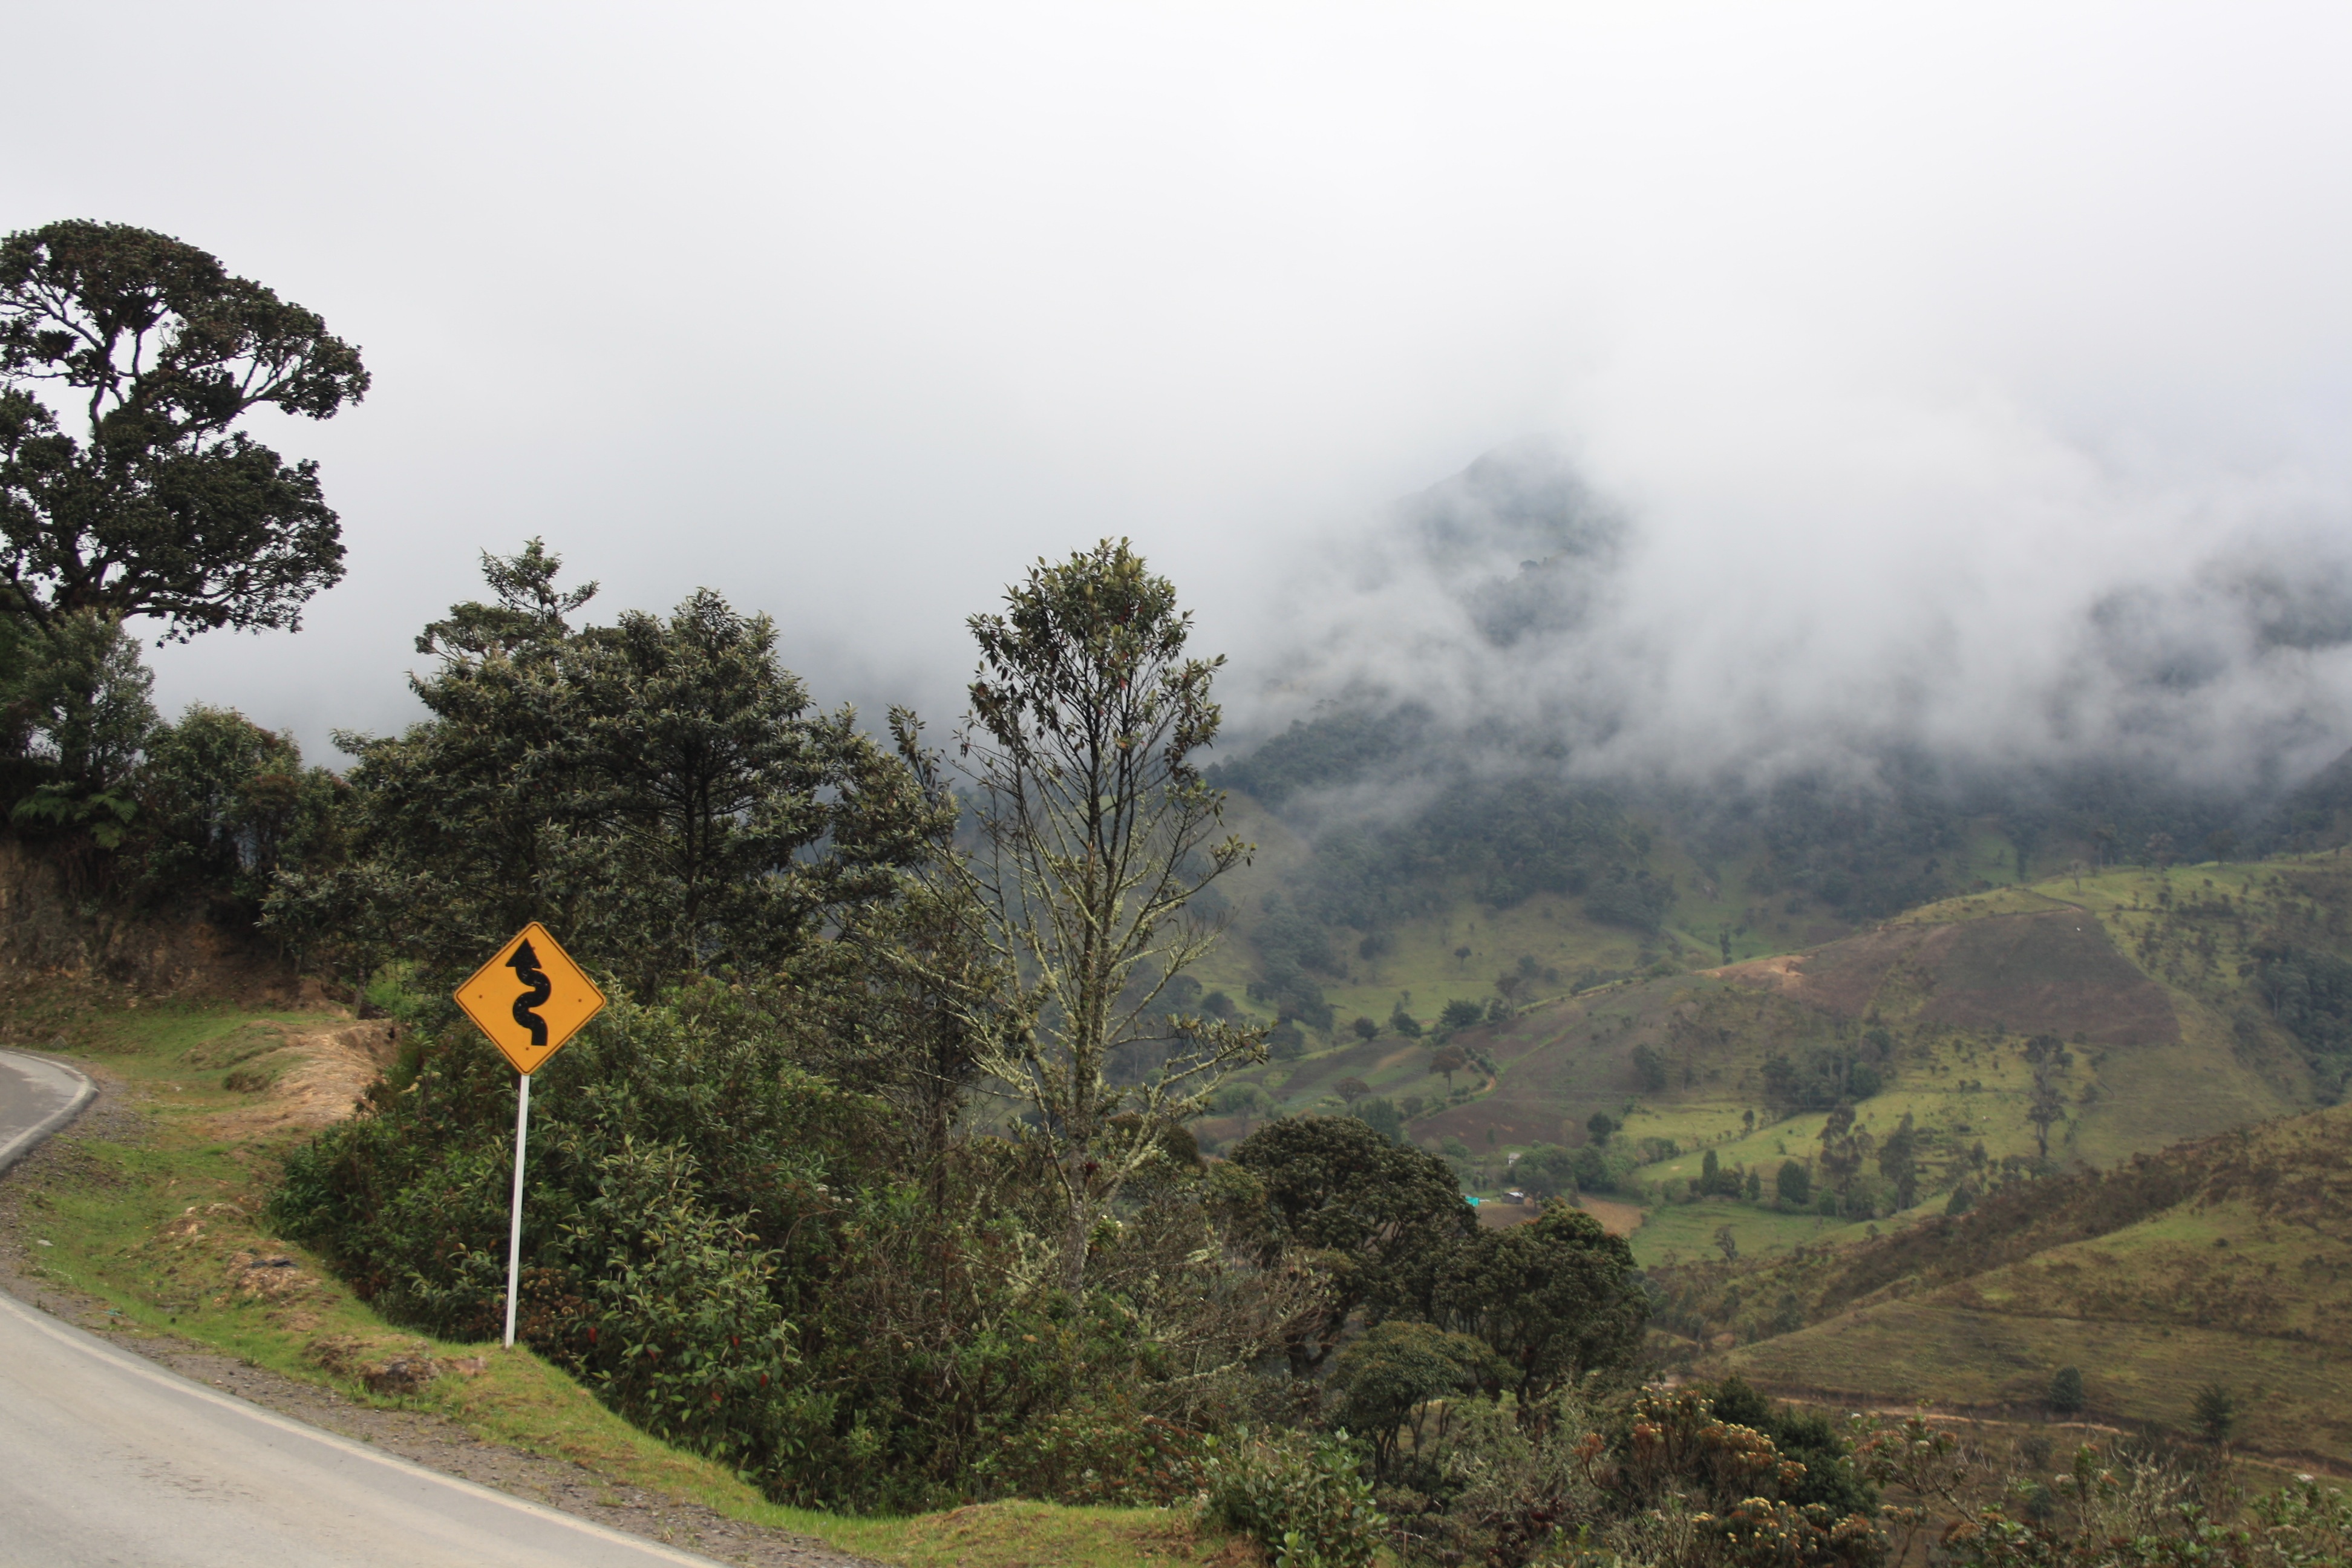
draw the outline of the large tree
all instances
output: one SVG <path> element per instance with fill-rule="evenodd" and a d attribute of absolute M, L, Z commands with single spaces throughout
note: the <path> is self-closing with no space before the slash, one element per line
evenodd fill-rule
<path fill-rule="evenodd" d="M 430 717 L 398 737 L 338 736 L 359 759 L 351 772 L 354 854 L 341 868 L 282 881 L 270 920 L 290 935 L 341 939 L 362 971 L 394 955 L 418 963 L 436 982 L 460 977 L 525 920 L 545 920 L 584 962 L 646 997 L 688 974 L 772 974 L 824 934 L 856 929 L 865 909 L 892 902 L 953 820 L 950 808 L 858 727 L 853 710 L 815 711 L 803 685 L 776 661 L 772 624 L 700 590 L 666 617 L 627 611 L 612 626 L 573 628 L 567 620 L 594 589 L 557 590 L 561 561 L 534 540 L 519 554 L 483 562 L 497 601 L 459 605 L 418 639 L 442 664 L 413 683 Z"/>
<path fill-rule="evenodd" d="M 1263 1184 L 1268 1233 L 1261 1238 L 1269 1260 L 1286 1250 L 1312 1256 L 1327 1287 L 1319 1313 L 1299 1323 L 1286 1349 L 1295 1372 L 1308 1374 L 1342 1341 L 1353 1313 L 1361 1308 L 1372 1318 L 1428 1316 L 1433 1288 L 1446 1262 L 1476 1231 L 1475 1217 L 1445 1162 L 1422 1150 L 1391 1142 L 1355 1118 L 1280 1118 L 1257 1129 L 1234 1147 L 1230 1159 Z"/>
<path fill-rule="evenodd" d="M 1172 584 L 1151 574 L 1125 541 L 1106 541 L 1057 564 L 1040 561 L 1005 596 L 1006 613 L 971 617 L 982 655 L 957 754 L 977 798 L 978 850 L 954 865 L 982 902 L 1004 962 L 1021 978 L 1033 1026 L 1000 1040 L 983 1065 L 1027 1102 L 1026 1131 L 1045 1141 L 1065 1200 L 1062 1281 L 1074 1294 L 1083 1288 L 1089 1241 L 1127 1184 L 1159 1156 L 1171 1131 L 1198 1110 L 1229 1062 L 1264 1051 L 1258 1034 L 1221 1020 L 1160 1009 L 1165 986 L 1218 940 L 1224 923 L 1191 902 L 1204 885 L 1244 860 L 1248 847 L 1221 831 L 1223 795 L 1202 779 L 1196 755 L 1213 742 L 1222 717 L 1209 692 L 1221 660 L 1186 657 L 1192 616 L 1178 609 Z M 1146 1057 L 1139 1082 L 1113 1083 L 1113 1058 Z"/>
<path fill-rule="evenodd" d="M 370 382 L 356 348 L 330 333 L 318 315 L 226 270 L 214 256 L 170 237 L 129 226 L 68 220 L 0 239 L 0 582 L 5 607 L 47 630 L 80 616 L 159 617 L 177 639 L 211 628 L 294 627 L 304 601 L 341 576 L 340 530 L 310 459 L 289 464 L 235 425 L 258 406 L 321 420 L 362 396 Z"/>

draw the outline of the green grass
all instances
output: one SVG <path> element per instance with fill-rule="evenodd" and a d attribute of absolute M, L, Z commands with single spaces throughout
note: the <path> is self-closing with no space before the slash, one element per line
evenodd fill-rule
<path fill-rule="evenodd" d="M 1244 1563 L 1258 1561 L 1253 1550 L 1200 1526 L 1189 1511 L 1007 1503 L 911 1518 L 852 1518 L 772 1504 L 726 1468 L 650 1437 L 608 1410 L 585 1388 L 526 1349 L 447 1342 L 386 1324 L 304 1249 L 273 1235 L 260 1215 L 287 1138 L 251 1140 L 225 1130 L 256 1098 L 221 1087 L 226 1065 L 250 1044 L 236 1037 L 257 1023 L 332 1024 L 320 1015 L 247 1012 L 226 1005 L 129 1005 L 86 988 L 19 993 L 0 1004 L 0 1037 L 36 1041 L 123 1084 L 142 1127 L 126 1142 L 80 1141 L 77 1160 L 38 1177 L 22 1170 L 29 1249 L 49 1279 L 104 1300 L 121 1327 L 163 1331 L 289 1376 L 333 1387 L 354 1403 L 419 1409 L 452 1419 L 480 1438 L 579 1463 L 613 1480 L 702 1504 L 730 1517 L 819 1537 L 847 1550 L 918 1568 L 1028 1564 L 1087 1568 L 1147 1562 Z M 373 1394 L 356 1374 L 368 1363 L 420 1348 L 438 1361 L 480 1358 L 478 1375 L 441 1375 L 411 1398 Z M 238 1254 L 292 1257 L 294 1287 L 262 1297 L 242 1290 Z"/>
<path fill-rule="evenodd" d="M 2196 1389 L 2219 1383 L 2240 1402 L 2243 1442 L 2276 1456 L 2352 1465 L 2352 1317 L 2344 1285 L 2352 1276 L 2352 1113 L 2337 1110 L 2288 1119 L 2168 1152 L 2152 1168 L 2175 1185 L 2134 1189 L 2179 1199 L 2125 1225 L 2136 1209 L 2100 1207 L 2103 1185 L 2054 1185 L 2026 1227 L 1972 1236 L 1967 1223 L 1895 1253 L 1914 1273 L 1872 1289 L 1857 1306 L 1805 1330 L 1738 1349 L 1732 1363 L 1773 1387 L 1895 1402 L 1924 1398 L 1957 1405 L 2037 1406 L 2057 1368 L 2075 1364 L 2085 1373 L 2093 1411 L 2101 1420 L 2186 1426 Z M 1792 1265 L 1742 1277 L 1747 1296 L 1809 1288 Z M 1999 1268 L 1972 1260 L 2012 1257 Z M 2050 1242 L 2019 1257 L 2037 1236 Z"/>
<path fill-rule="evenodd" d="M 1720 1258 L 1716 1238 L 1718 1230 L 1728 1226 L 1740 1258 L 1760 1258 L 1804 1247 L 1832 1246 L 1863 1237 L 1866 1226 L 1805 1213 L 1787 1213 L 1717 1197 L 1696 1202 L 1656 1205 L 1645 1209 L 1643 1225 L 1631 1238 L 1637 1261 L 1645 1267 Z"/>

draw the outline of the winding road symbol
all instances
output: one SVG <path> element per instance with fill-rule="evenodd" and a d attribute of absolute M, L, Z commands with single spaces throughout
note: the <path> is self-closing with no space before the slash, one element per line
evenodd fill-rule
<path fill-rule="evenodd" d="M 542 970 L 530 942 L 527 939 L 522 941 L 504 965 L 514 970 L 528 989 L 513 1002 L 511 1011 L 513 1018 L 530 1031 L 532 1048 L 545 1049 L 548 1042 L 548 1025 L 533 1009 L 550 1000 L 553 992 L 552 983 Z"/>
<path fill-rule="evenodd" d="M 509 941 L 455 994 L 457 1004 L 519 1071 L 527 1076 L 546 1061 L 605 1005 L 604 995 L 541 923 L 532 922 Z"/>

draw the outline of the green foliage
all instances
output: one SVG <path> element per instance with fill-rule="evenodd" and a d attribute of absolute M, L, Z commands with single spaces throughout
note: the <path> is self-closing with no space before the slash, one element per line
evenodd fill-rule
<path fill-rule="evenodd" d="M 1486 1011 L 1482 1004 L 1475 1001 L 1457 998 L 1447 1002 L 1441 1014 L 1441 1026 L 1451 1030 L 1476 1026 L 1485 1020 Z"/>
<path fill-rule="evenodd" d="M 1080 1407 L 1155 1396 L 1181 1410 L 1201 1371 L 1255 1355 L 1270 1336 L 1247 1270 L 1235 1276 L 1209 1236 L 1202 1197 L 1180 1181 L 1102 1250 L 1100 1300 L 1082 1310 L 1020 1268 L 1041 1173 L 1009 1146 L 982 1147 L 926 1165 L 927 1131 L 902 1108 L 923 1090 L 917 1065 L 880 1094 L 845 1093 L 809 1070 L 814 1020 L 789 982 L 761 992 L 703 983 L 650 1007 L 622 998 L 536 1076 L 520 1330 L 536 1351 L 578 1373 L 619 1412 L 744 1471 L 777 1499 L 869 1508 L 914 1508 L 1006 1489 L 1090 1486 L 1074 1456 L 1110 1452 Z M 494 1054 L 465 1037 L 426 1040 L 358 1116 L 289 1157 L 274 1213 L 286 1232 L 320 1247 L 387 1317 L 459 1340 L 493 1337 L 501 1316 L 513 1079 Z"/>
<path fill-rule="evenodd" d="M 1251 999 L 1275 1006 L 1280 1018 L 1300 1020 L 1319 1030 L 1329 1030 L 1336 1015 L 1314 974 L 1337 975 L 1341 967 L 1331 945 L 1328 931 L 1280 900 L 1269 898 L 1265 918 L 1252 934 L 1259 955 L 1261 977 L 1249 983 Z"/>
<path fill-rule="evenodd" d="M 1316 1437 L 1287 1432 L 1256 1433 L 1243 1429 L 1215 1442 L 1204 1462 L 1209 1517 L 1262 1544 L 1276 1568 L 1371 1568 L 1387 1521 L 1374 1505 L 1372 1488 L 1358 1473 L 1359 1460 L 1345 1434 Z"/>
<path fill-rule="evenodd" d="M 2057 1483 L 2058 1507 L 2030 1491 L 2007 1507 L 1980 1508 L 1945 1531 L 1944 1558 L 1962 1568 L 2329 1568 L 2352 1560 L 2352 1496 L 2307 1476 L 2250 1501 L 2234 1522 L 2217 1520 L 2197 1479 L 2144 1458 L 2107 1462 L 2086 1445 Z"/>
<path fill-rule="evenodd" d="M 315 948 L 340 947 L 352 972 L 363 975 L 389 958 L 411 962 L 434 990 L 454 983 L 529 919 L 545 921 L 586 965 L 649 997 L 674 978 L 700 973 L 771 971 L 808 948 L 817 932 L 893 899 L 952 819 L 945 805 L 858 729 L 852 712 L 813 713 L 803 684 L 775 664 L 773 625 L 700 591 L 667 618 L 628 612 L 613 626 L 572 630 L 562 616 L 585 597 L 554 591 L 560 562 L 533 542 L 517 557 L 484 561 L 499 603 L 460 605 L 419 639 L 441 667 L 412 683 L 432 717 L 396 738 L 341 737 L 359 760 L 349 774 L 352 856 L 343 865 L 282 877 L 265 918 L 274 931 Z"/>
<path fill-rule="evenodd" d="M 1805 1467 L 1801 1477 L 1780 1479 L 1779 1494 L 1783 1500 L 1801 1505 L 1821 1505 L 1840 1515 L 1874 1515 L 1880 1502 L 1878 1491 L 1856 1468 L 1846 1436 L 1823 1414 L 1805 1412 L 1767 1398 L 1735 1375 L 1717 1385 L 1708 1399 L 1715 1418 L 1751 1428 L 1769 1438 L 1780 1455 Z"/>
<path fill-rule="evenodd" d="M 1406 1039 L 1419 1039 L 1423 1033 L 1423 1028 L 1420 1022 L 1405 1010 L 1403 1004 L 1400 1001 L 1392 1010 L 1390 1021 L 1391 1029 Z"/>
<path fill-rule="evenodd" d="M 1278 807 L 1301 792 L 1339 786 L 1391 760 L 1412 747 L 1430 715 L 1418 707 L 1408 706 L 1384 715 L 1355 709 L 1308 721 L 1295 721 L 1286 731 L 1268 739 L 1242 758 L 1220 763 L 1214 770 L 1214 783 L 1242 791 L 1271 807 Z"/>
<path fill-rule="evenodd" d="M 2061 1368 L 2053 1375 L 2045 1403 L 2053 1414 L 2066 1416 L 2077 1415 L 2086 1408 L 2087 1400 L 2084 1376 L 2079 1368 L 2072 1365 Z"/>
<path fill-rule="evenodd" d="M 1377 1021 L 1368 1016 L 1359 1016 L 1353 1021 L 1351 1027 L 1354 1033 L 1361 1039 L 1368 1041 L 1377 1037 L 1381 1031 L 1381 1026 Z"/>
<path fill-rule="evenodd" d="M 1886 1555 L 1887 1542 L 1873 1517 L 1874 1498 L 1859 1482 L 1843 1439 L 1823 1423 L 1820 1431 L 1834 1501 L 1803 1495 L 1824 1489 L 1814 1466 L 1791 1460 L 1769 1431 L 1736 1418 L 1746 1415 L 1779 1426 L 1784 1415 L 1736 1383 L 1716 1392 L 1695 1388 L 1643 1392 L 1620 1412 L 1608 1447 L 1613 1462 L 1602 1479 L 1619 1509 L 1670 1513 L 1691 1504 L 1702 1510 L 1689 1519 L 1691 1559 L 1747 1568 L 1788 1564 L 1874 1568 Z M 1845 1495 L 1866 1500 L 1848 1507 Z"/>
<path fill-rule="evenodd" d="M 1223 717 L 1210 692 L 1222 659 L 1188 657 L 1192 618 L 1126 541 L 1106 540 L 1055 564 L 1039 561 L 1004 596 L 1004 611 L 969 618 L 981 655 L 955 755 L 972 790 L 977 844 L 971 855 L 942 855 L 938 869 L 968 895 L 1020 1000 L 1020 1026 L 983 1044 L 983 1065 L 1029 1111 L 1028 1134 L 1049 1148 L 1065 1215 L 1059 1244 L 1062 1286 L 1075 1297 L 1083 1291 L 1091 1237 L 1124 1189 L 1156 1157 L 1160 1133 L 1190 1118 L 1232 1063 L 1265 1059 L 1259 1033 L 1213 1018 L 1154 1015 L 1153 995 L 1218 942 L 1223 921 L 1194 906 L 1208 884 L 1244 861 L 1250 847 L 1222 829 L 1223 795 L 1202 777 L 1197 755 L 1214 742 Z M 1114 1059 L 1143 1047 L 1154 1061 L 1138 1081 L 1112 1082 Z M 1332 1014 L 1325 1003 L 1307 1021 L 1328 1030 Z"/>
<path fill-rule="evenodd" d="M 234 425 L 256 407 L 320 420 L 362 396 L 370 383 L 356 349 L 328 333 L 319 316 L 226 270 L 215 258 L 180 240 L 128 226 L 68 220 L 0 239 L 0 521 L 11 610 L 49 627 L 81 615 L 158 616 L 181 638 L 208 628 L 294 626 L 304 601 L 341 576 L 342 545 L 311 461 L 289 465 Z M 68 434 L 32 388 L 45 384 L 87 424 Z"/>
<path fill-rule="evenodd" d="M 1403 1438 L 1417 1451 L 1428 1441 L 1443 1441 L 1448 1400 L 1503 1385 L 1511 1370 L 1483 1341 L 1417 1321 L 1391 1321 L 1376 1325 L 1339 1352 L 1327 1388 L 1337 1402 L 1337 1418 L 1343 1426 L 1363 1434 L 1370 1446 L 1376 1480 L 1386 1479 Z"/>
<path fill-rule="evenodd" d="M 1525 1151 L 1512 1167 L 1513 1179 L 1530 1194 L 1539 1199 L 1569 1195 L 1580 1187 L 1577 1152 L 1546 1144 L 1537 1144 Z"/>
<path fill-rule="evenodd" d="M 13 620 L 0 636 L 0 709 L 11 755 L 35 764 L 37 779 L 56 785 L 64 797 L 83 798 L 126 790 L 156 719 L 151 700 L 153 678 L 141 658 L 139 646 L 113 615 L 86 613 L 57 616 L 37 630 Z M 55 808 L 44 807 L 39 816 L 56 821 Z"/>
<path fill-rule="evenodd" d="M 2321 1078 L 2340 1098 L 2352 1076 L 2352 963 L 2313 945 L 2273 935 L 2256 943 L 2252 950 L 2257 965 L 2256 981 L 2276 1020 L 2300 1042 Z"/>
<path fill-rule="evenodd" d="M 1805 1166 L 1793 1159 L 1783 1162 L 1775 1176 L 1775 1192 L 1780 1202 L 1791 1208 L 1803 1208 L 1811 1199 L 1811 1178 Z"/>
<path fill-rule="evenodd" d="M 1644 1092 L 1654 1094 L 1665 1092 L 1669 1082 L 1667 1064 L 1663 1055 L 1646 1043 L 1634 1046 L 1632 1059 L 1637 1082 Z"/>
<path fill-rule="evenodd" d="M 235 710 L 193 705 L 177 722 L 161 727 L 150 737 L 139 779 L 147 839 L 141 876 L 155 894 L 195 886 L 211 889 L 257 913 L 281 871 L 330 867 L 341 855 L 343 784 L 322 768 L 306 768 L 292 737 L 265 731 Z"/>
<path fill-rule="evenodd" d="M 1484 1341 L 1513 1368 L 1514 1390 L 1522 1402 L 1539 1399 L 1555 1388 L 1594 1373 L 1617 1373 L 1632 1364 L 1650 1311 L 1628 1244 L 1582 1211 L 1555 1201 L 1533 1222 L 1499 1230 L 1475 1229 L 1453 1249 L 1432 1291 L 1432 1321 Z"/>
<path fill-rule="evenodd" d="M 1353 1113 L 1382 1137 L 1393 1142 L 1404 1142 L 1406 1131 L 1404 1117 L 1394 1103 L 1385 1097 L 1371 1097 L 1361 1100 L 1352 1107 Z"/>
<path fill-rule="evenodd" d="M 1782 1116 L 1827 1110 L 1877 1095 L 1885 1086 L 1885 1072 L 1851 1047 L 1819 1047 L 1808 1051 L 1798 1060 L 1780 1051 L 1768 1053 L 1762 1067 L 1765 1099 Z"/>
<path fill-rule="evenodd" d="M 1294 1368 L 1302 1373 L 1320 1363 L 1342 1339 L 1350 1316 L 1360 1307 L 1374 1316 L 1424 1316 L 1438 1270 L 1455 1245 L 1475 1233 L 1475 1219 L 1447 1164 L 1420 1150 L 1391 1142 L 1355 1118 L 1281 1118 L 1258 1129 L 1232 1148 L 1229 1159 L 1262 1183 L 1265 1203 L 1264 1228 L 1255 1242 L 1269 1263 L 1286 1247 L 1303 1249 L 1321 1261 L 1327 1277 L 1318 1310 L 1295 1325 L 1286 1347 Z"/>
<path fill-rule="evenodd" d="M 2239 1402 L 2228 1388 L 2218 1383 L 2207 1383 L 2196 1390 L 2191 1407 L 2191 1425 L 2198 1436 L 2205 1442 L 2217 1446 L 2226 1441 L 2237 1426 L 2239 1418 Z"/>

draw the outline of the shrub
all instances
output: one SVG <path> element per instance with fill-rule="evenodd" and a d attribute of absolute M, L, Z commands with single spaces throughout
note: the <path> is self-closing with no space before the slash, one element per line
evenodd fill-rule
<path fill-rule="evenodd" d="M 2086 1406 L 2086 1395 L 2084 1378 L 2079 1367 L 2068 1366 L 2060 1369 L 2053 1377 L 2046 1402 L 2053 1414 L 2070 1415 L 2080 1414 Z"/>
<path fill-rule="evenodd" d="M 1812 1199 L 1811 1175 L 1801 1163 L 1792 1160 L 1784 1162 L 1776 1176 L 1775 1185 L 1778 1197 L 1787 1206 L 1801 1209 Z"/>
<path fill-rule="evenodd" d="M 1662 1093 L 1668 1088 L 1668 1069 L 1664 1057 L 1648 1045 L 1637 1045 L 1633 1050 L 1632 1060 L 1636 1079 L 1642 1089 L 1647 1093 Z"/>
<path fill-rule="evenodd" d="M 1358 1456 L 1344 1433 L 1316 1438 L 1295 1433 L 1256 1435 L 1244 1428 L 1210 1444 L 1202 1466 L 1207 1479 L 1207 1507 L 1210 1518 L 1256 1541 L 1269 1552 L 1276 1568 L 1371 1568 L 1386 1520 L 1376 1509 L 1371 1486 L 1360 1475 Z"/>

